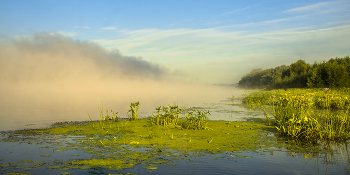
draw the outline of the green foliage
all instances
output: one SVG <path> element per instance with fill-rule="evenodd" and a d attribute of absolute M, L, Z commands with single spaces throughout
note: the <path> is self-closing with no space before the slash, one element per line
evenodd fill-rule
<path fill-rule="evenodd" d="M 294 139 L 301 139 L 314 141 L 319 138 L 319 128 L 320 126 L 316 118 L 310 116 L 308 110 L 301 106 L 294 105 L 299 103 L 297 102 L 293 103 L 287 103 L 287 106 L 277 105 L 273 110 L 275 121 L 275 126 L 278 130 L 281 136 L 283 136 Z"/>
<path fill-rule="evenodd" d="M 262 88 L 266 89 L 289 88 L 303 88 L 307 87 L 311 88 L 338 87 L 346 87 L 350 86 L 350 56 L 346 56 L 342 58 L 329 59 L 327 63 L 324 61 L 320 63 L 315 62 L 312 66 L 303 60 L 299 60 L 289 66 L 284 65 L 273 68 L 263 70 L 261 69 L 255 69 L 248 74 L 242 77 L 238 84 L 239 87 L 246 88 Z"/>
<path fill-rule="evenodd" d="M 238 84 L 239 87 L 248 88 L 267 88 L 271 87 L 272 84 L 278 84 L 278 83 L 283 80 L 281 79 L 283 72 L 285 72 L 288 68 L 288 66 L 283 65 L 275 68 L 268 69 L 264 70 L 260 69 L 255 69 L 248 74 L 242 77 Z"/>
<path fill-rule="evenodd" d="M 176 126 L 178 124 L 179 116 L 182 111 L 177 105 L 171 106 L 169 105 L 168 107 L 162 106 L 156 107 L 157 113 L 156 115 L 152 114 L 151 122 L 156 125 L 172 125 Z"/>
<path fill-rule="evenodd" d="M 209 110 L 207 111 L 202 111 L 194 109 L 190 110 L 192 111 L 189 111 L 186 117 L 187 120 L 182 124 L 183 128 L 188 129 L 200 130 L 205 129 L 209 129 L 207 126 L 207 119 L 208 121 L 207 114 L 211 115 L 210 114 Z"/>
<path fill-rule="evenodd" d="M 272 104 L 273 102 L 273 98 L 271 98 L 274 93 L 273 93 L 269 91 L 254 91 L 252 92 L 247 94 L 243 94 L 242 97 L 242 104 L 253 106 L 254 105 L 261 105 Z"/>
<path fill-rule="evenodd" d="M 312 89 L 294 89 L 282 90 L 260 91 L 253 91 L 249 93 L 242 95 L 242 104 L 251 106 L 262 105 L 273 105 L 271 104 L 279 105 L 284 107 L 289 106 L 302 106 L 305 108 L 326 109 L 331 110 L 336 110 L 340 109 L 345 110 L 350 106 L 350 88 L 337 88 L 325 90 L 326 88 L 322 89 L 318 88 L 314 88 Z"/>
<path fill-rule="evenodd" d="M 179 116 L 182 111 L 183 113 L 183 110 L 181 109 L 176 105 L 172 106 L 164 107 L 166 106 L 160 106 L 156 108 L 157 114 L 152 114 L 152 116 L 150 120 L 152 124 L 157 125 L 170 126 L 174 126 L 178 128 L 190 129 L 199 130 L 205 129 L 209 129 L 207 126 L 208 120 L 207 115 L 210 114 L 209 110 L 207 111 L 203 111 L 194 109 L 190 109 L 186 117 L 186 121 L 185 121 L 180 124 L 178 123 L 179 121 Z"/>
<path fill-rule="evenodd" d="M 288 138 L 301 140 L 313 143 L 317 143 L 318 140 L 344 140 L 349 138 L 350 130 L 350 117 L 348 113 L 350 106 L 350 88 L 331 89 L 325 88 L 323 89 L 290 89 L 286 91 L 282 90 L 264 91 L 256 91 L 244 96 L 242 99 L 242 103 L 250 105 L 257 105 L 262 108 L 266 117 L 268 126 L 273 124 L 279 132 L 280 135 Z M 269 113 L 263 105 L 272 105 L 272 112 L 274 120 L 270 117 Z M 260 99 L 255 97 L 260 95 Z M 341 109 L 343 111 L 333 111 Z M 271 94 L 270 98 L 267 97 Z"/>
<path fill-rule="evenodd" d="M 129 116 L 129 120 L 138 120 L 139 108 L 139 102 L 132 103 L 132 101 L 130 105 L 130 110 L 127 110 L 127 112 Z M 130 113 L 132 114 L 129 114 Z"/>
<path fill-rule="evenodd" d="M 307 86 L 311 88 L 320 87 L 325 87 L 325 81 L 322 79 L 325 79 L 321 76 L 324 74 L 322 70 L 323 70 L 322 66 L 318 66 L 316 62 L 311 69 L 309 71 L 309 76 L 307 80 Z"/>
<path fill-rule="evenodd" d="M 350 105 L 350 99 L 348 96 L 340 95 L 342 94 L 330 93 L 326 93 L 322 94 L 319 94 L 314 97 L 315 106 L 319 109 L 347 109 Z"/>
<path fill-rule="evenodd" d="M 290 65 L 289 70 L 291 75 L 294 76 L 298 76 L 306 73 L 309 68 L 309 65 L 303 60 L 298 60 L 298 61 Z"/>

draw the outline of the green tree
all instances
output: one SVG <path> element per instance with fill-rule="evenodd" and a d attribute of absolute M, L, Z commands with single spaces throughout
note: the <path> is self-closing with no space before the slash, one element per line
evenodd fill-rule
<path fill-rule="evenodd" d="M 345 65 L 339 65 L 337 61 L 334 59 L 330 59 L 327 64 L 326 67 L 327 75 L 327 82 L 330 88 L 331 87 L 344 87 L 348 86 L 348 82 L 349 74 Z"/>
<path fill-rule="evenodd" d="M 296 62 L 291 64 L 289 68 L 291 76 L 296 76 L 301 75 L 307 72 L 309 65 L 303 60 L 299 60 Z"/>
<path fill-rule="evenodd" d="M 309 71 L 309 75 L 310 75 L 307 80 L 307 86 L 311 88 L 320 87 L 324 87 L 324 80 L 322 78 L 322 74 L 321 70 L 322 71 L 320 67 L 317 63 L 314 63 L 314 64 L 310 70 Z"/>

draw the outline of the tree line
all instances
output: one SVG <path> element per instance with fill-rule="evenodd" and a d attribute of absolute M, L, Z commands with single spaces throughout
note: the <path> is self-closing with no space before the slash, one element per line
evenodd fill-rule
<path fill-rule="evenodd" d="M 264 69 L 255 69 L 250 72 L 242 77 L 238 84 L 238 87 L 245 88 L 261 88 L 268 89 L 291 88 L 323 88 L 328 87 L 332 88 L 337 87 L 350 87 L 350 59 L 349 55 L 344 57 L 337 58 L 332 58 L 327 61 L 319 62 L 315 62 L 312 64 L 307 63 L 303 60 L 299 60 L 292 64 L 288 66 L 284 65 L 278 66 L 274 68 Z"/>

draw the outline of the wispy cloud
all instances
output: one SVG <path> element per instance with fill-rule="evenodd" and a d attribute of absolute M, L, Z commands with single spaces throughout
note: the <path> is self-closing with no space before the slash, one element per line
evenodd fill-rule
<path fill-rule="evenodd" d="M 91 27 L 85 26 L 76 26 L 73 28 L 78 28 L 89 29 Z"/>
<path fill-rule="evenodd" d="M 221 15 L 228 15 L 237 13 L 250 9 L 261 5 L 263 3 L 258 3 L 260 4 L 253 4 L 253 5 L 238 9 L 233 10 L 229 12 L 224 13 Z"/>
<path fill-rule="evenodd" d="M 244 11 L 251 8 L 253 6 L 249 6 L 247 7 L 233 10 L 229 12 L 224 13 L 224 15 L 227 15 L 242 12 L 240 11 Z"/>
<path fill-rule="evenodd" d="M 108 27 L 101 28 L 101 30 L 116 30 L 118 28 L 114 27 L 110 27 L 112 26 Z"/>
<path fill-rule="evenodd" d="M 288 13 L 301 12 L 313 10 L 318 9 L 324 7 L 325 7 L 339 3 L 341 1 L 329 1 L 327 2 L 323 2 L 310 5 L 302 7 L 295 8 L 289 9 L 285 11 L 284 12 L 284 13 Z"/>
<path fill-rule="evenodd" d="M 124 54 L 136 56 L 141 56 L 147 60 L 169 66 L 173 70 L 177 69 L 184 72 L 203 79 L 203 81 L 214 81 L 223 82 L 228 81 L 224 75 L 238 75 L 234 79 L 238 81 L 241 75 L 251 69 L 259 67 L 266 68 L 277 66 L 281 64 L 289 64 L 301 58 L 297 53 L 302 53 L 308 57 L 307 62 L 319 61 L 336 56 L 344 56 L 348 53 L 346 48 L 350 47 L 350 43 L 343 36 L 350 36 L 350 24 L 337 27 L 325 28 L 313 27 L 309 28 L 305 27 L 289 28 L 271 31 L 261 31 L 255 32 L 243 31 L 239 32 L 235 31 L 223 31 L 219 28 L 201 29 L 176 29 L 168 30 L 150 29 L 131 31 L 125 31 L 121 33 L 123 39 L 105 40 L 103 39 L 95 41 L 105 47 L 109 47 L 112 50 L 117 48 Z M 281 22 L 289 19 L 280 19 L 263 22 L 265 24 L 271 24 Z M 329 46 L 328 42 L 339 43 Z M 211 79 L 202 78 L 209 76 L 214 77 Z M 201 75 L 196 75 L 196 73 L 201 72 Z M 182 62 L 186 62 L 185 66 Z M 217 76 L 213 76 L 216 72 Z"/>

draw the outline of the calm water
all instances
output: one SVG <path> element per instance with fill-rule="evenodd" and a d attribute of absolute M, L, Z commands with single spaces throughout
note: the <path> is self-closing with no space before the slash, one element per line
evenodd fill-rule
<path fill-rule="evenodd" d="M 294 151 L 287 147 L 272 148 L 265 150 L 259 150 L 255 152 L 229 152 L 212 155 L 207 155 L 199 157 L 188 157 L 182 156 L 175 159 L 171 159 L 169 163 L 175 163 L 177 166 L 166 166 L 159 164 L 158 169 L 151 173 L 149 169 L 145 169 L 143 164 L 137 165 L 130 169 L 126 169 L 118 171 L 111 171 L 104 169 L 98 169 L 80 170 L 78 169 L 63 171 L 55 169 L 47 169 L 46 166 L 30 169 L 1 168 L 1 174 L 12 172 L 22 172 L 34 174 L 59 174 L 63 172 L 71 172 L 74 174 L 103 174 L 112 173 L 157 174 L 350 174 L 348 144 L 333 144 L 331 152 L 322 152 L 314 155 L 312 150 L 317 148 L 310 147 L 302 153 Z M 77 158 L 82 159 L 91 157 L 91 155 L 79 150 L 53 151 L 62 145 L 49 149 L 38 149 L 47 145 L 35 139 L 28 139 L 25 141 L 21 142 L 0 142 L 0 159 L 5 159 L 0 162 L 4 165 L 14 162 L 19 162 L 26 159 L 35 160 L 38 162 L 46 162 L 48 166 L 55 163 Z M 2 130 L 15 129 L 32 128 L 46 126 L 55 121 L 63 121 L 68 119 L 77 120 L 88 120 L 86 111 L 81 113 L 74 109 L 60 110 L 55 110 L 54 106 L 47 106 L 44 110 L 40 108 L 29 108 L 21 110 L 15 110 L 11 113 L 13 109 L 9 108 L 2 110 L 16 118 L 15 122 L 6 119 L 7 124 L 1 123 Z M 247 110 L 239 106 L 239 99 L 232 100 L 228 97 L 204 103 L 196 102 L 189 104 L 179 104 L 199 108 L 211 110 L 210 120 L 227 120 L 231 121 L 244 120 L 248 117 L 264 117 L 261 112 Z M 147 117 L 153 112 L 154 108 L 149 107 L 145 110 L 142 110 L 141 116 Z M 95 105 L 95 111 L 91 110 L 92 114 L 97 116 L 98 110 Z M 29 118 L 32 120 L 24 120 L 21 122 L 20 118 L 15 116 L 20 116 L 23 118 Z M 61 139 L 63 138 L 41 138 L 42 140 L 49 139 Z M 40 157 L 49 153 L 52 157 Z M 69 138 L 61 140 L 62 142 L 71 141 Z M 110 102 L 117 106 L 118 102 Z M 2 139 L 9 135 L 1 135 Z M 41 116 L 51 114 L 45 118 Z M 78 157 L 71 156 L 78 153 Z M 141 109 L 146 106 L 141 104 Z M 125 114 L 120 117 L 127 117 Z M 87 109 L 82 107 L 82 110 Z"/>

